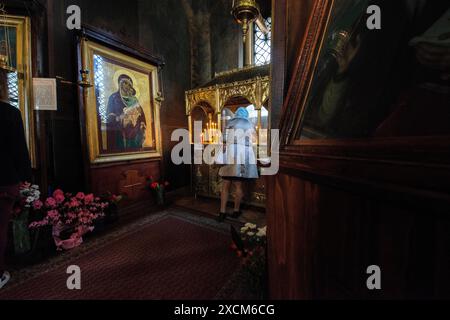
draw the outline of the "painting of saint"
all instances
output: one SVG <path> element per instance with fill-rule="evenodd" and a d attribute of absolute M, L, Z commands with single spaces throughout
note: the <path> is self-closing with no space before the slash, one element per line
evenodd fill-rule
<path fill-rule="evenodd" d="M 136 91 L 133 86 L 133 80 L 125 74 L 121 74 L 118 78 L 118 90 L 109 97 L 107 108 L 107 124 L 108 150 L 113 151 L 120 151 L 132 149 L 139 149 L 143 148 L 145 140 L 145 133 L 147 126 L 145 115 L 142 107 L 136 95 Z"/>
<path fill-rule="evenodd" d="M 98 124 L 100 153 L 104 155 L 130 153 L 153 150 L 155 146 L 154 106 L 152 102 L 152 95 L 151 76 L 138 68 L 129 66 L 105 56 L 94 54 L 94 70 L 95 90 Z"/>
<path fill-rule="evenodd" d="M 145 55 L 137 57 L 87 39 L 80 39 L 80 67 L 87 71 L 89 80 L 83 92 L 82 105 L 85 118 L 87 146 L 91 163 L 96 164 L 148 159 L 161 159 L 162 152 L 160 119 L 160 108 L 161 104 L 158 98 L 160 94 L 158 59 L 152 57 L 148 59 Z"/>
<path fill-rule="evenodd" d="M 420 77 L 420 73 L 424 73 L 423 66 L 417 58 L 417 51 L 411 40 L 426 33 L 437 20 L 445 18 L 445 12 L 449 9 L 448 2 L 440 4 L 436 1 L 406 0 L 393 1 L 389 0 L 335 0 L 332 8 L 309 89 L 309 94 L 305 97 L 304 116 L 301 129 L 297 133 L 297 139 L 323 139 L 366 138 L 381 135 L 400 135 L 399 131 L 391 128 L 387 133 L 387 119 L 392 118 L 392 114 L 399 104 L 405 104 L 401 100 L 406 92 L 417 91 L 420 85 L 422 89 L 424 81 Z M 378 30 L 369 29 L 367 23 L 369 16 L 367 9 L 371 4 L 382 8 L 382 28 Z M 439 74 L 432 79 L 427 79 L 426 83 L 439 83 Z M 403 133 L 417 136 L 425 133 L 417 130 Z M 424 119 L 425 108 L 421 116 L 414 120 L 415 126 Z M 441 30 L 438 34 L 450 34 L 447 30 Z M 448 113 L 437 117 L 448 119 Z M 393 127 L 391 119 L 388 127 Z M 426 70 L 427 75 L 432 71 Z"/>

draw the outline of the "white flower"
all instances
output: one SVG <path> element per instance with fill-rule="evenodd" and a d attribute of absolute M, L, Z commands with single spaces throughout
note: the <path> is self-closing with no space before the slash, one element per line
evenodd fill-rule
<path fill-rule="evenodd" d="M 249 223 L 248 223 L 244 226 L 247 227 L 249 229 L 257 229 L 257 225 Z"/>
<path fill-rule="evenodd" d="M 265 237 L 267 234 L 267 225 L 266 227 L 260 228 L 258 230 L 257 236 L 260 237 Z"/>
<path fill-rule="evenodd" d="M 245 227 L 241 228 L 241 233 L 246 233 L 248 231 L 248 227 Z"/>
<path fill-rule="evenodd" d="M 39 186 L 37 185 L 33 185 L 32 184 L 31 189 L 38 190 L 39 190 Z"/>
<path fill-rule="evenodd" d="M 26 199 L 27 204 L 28 203 L 31 203 L 35 201 L 34 197 L 30 196 Z"/>
<path fill-rule="evenodd" d="M 255 233 L 253 232 L 248 232 L 247 235 L 251 237 L 255 236 Z"/>

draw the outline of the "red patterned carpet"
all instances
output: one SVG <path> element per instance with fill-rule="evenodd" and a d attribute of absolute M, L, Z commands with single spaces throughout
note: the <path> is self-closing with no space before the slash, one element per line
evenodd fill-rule
<path fill-rule="evenodd" d="M 237 269 L 239 263 L 235 255 L 229 249 L 230 239 L 227 233 L 213 227 L 179 216 L 168 214 L 137 228 L 91 249 L 69 261 L 62 262 L 28 280 L 18 283 L 12 283 L 9 288 L 0 292 L 0 299 L 42 299 L 46 300 L 61 299 L 118 299 L 122 300 L 129 299 L 214 299 Z M 69 265 L 78 265 L 81 269 L 82 291 L 69 291 L 66 286 L 67 277 L 66 270 Z"/>

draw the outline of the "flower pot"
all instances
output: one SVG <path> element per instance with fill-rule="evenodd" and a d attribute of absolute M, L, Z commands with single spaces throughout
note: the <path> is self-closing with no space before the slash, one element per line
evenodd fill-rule
<path fill-rule="evenodd" d="M 160 206 L 164 206 L 165 204 L 165 192 L 163 191 L 159 191 L 155 194 L 157 194 L 157 204 Z"/>
<path fill-rule="evenodd" d="M 12 227 L 14 247 L 14 251 L 16 255 L 21 255 L 26 253 L 31 250 L 31 246 L 30 233 L 28 227 L 29 210 L 27 208 L 21 212 L 21 214 L 12 221 Z"/>
<path fill-rule="evenodd" d="M 70 250 L 75 248 L 79 246 L 83 243 L 83 235 L 89 231 L 88 228 L 84 228 L 81 232 L 77 232 L 74 226 L 66 226 L 61 224 L 57 224 L 59 225 L 54 226 L 52 231 L 54 240 L 58 250 Z"/>
<path fill-rule="evenodd" d="M 117 221 L 118 219 L 118 208 L 116 204 L 111 204 L 107 209 L 105 212 L 104 223 L 106 225 L 111 224 Z"/>

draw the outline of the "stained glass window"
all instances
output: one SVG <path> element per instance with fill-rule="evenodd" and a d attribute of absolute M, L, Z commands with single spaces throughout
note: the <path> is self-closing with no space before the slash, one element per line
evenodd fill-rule
<path fill-rule="evenodd" d="M 104 66 L 104 61 L 102 57 L 98 55 L 94 55 L 94 78 L 95 86 L 97 101 L 97 105 L 100 116 L 103 124 L 107 122 L 107 110 L 105 90 L 104 83 L 105 83 Z"/>
<path fill-rule="evenodd" d="M 265 24 L 269 30 L 269 34 L 264 34 L 255 23 L 255 65 L 262 65 L 269 64 L 271 60 L 271 19 L 270 17 L 265 20 Z"/>
<path fill-rule="evenodd" d="M 17 108 L 19 108 L 19 87 L 17 71 L 12 73 L 8 73 L 8 83 L 9 101 L 11 105 Z"/>

